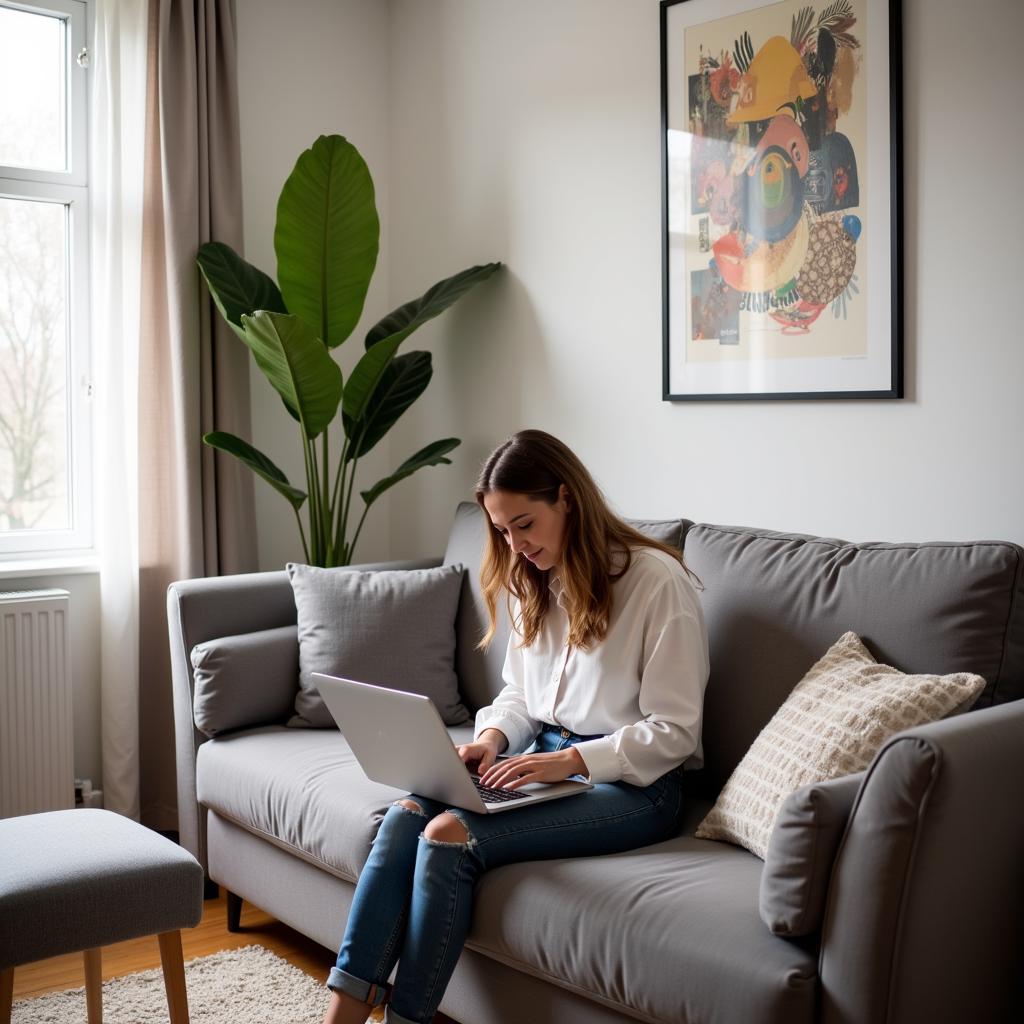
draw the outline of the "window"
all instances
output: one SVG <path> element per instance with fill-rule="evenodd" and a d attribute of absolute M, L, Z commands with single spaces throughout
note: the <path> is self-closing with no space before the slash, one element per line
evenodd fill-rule
<path fill-rule="evenodd" d="M 31 4 L 0 0 L 0 558 L 91 548 L 91 462 L 89 418 L 87 96 L 86 4 L 80 0 L 41 0 Z"/>

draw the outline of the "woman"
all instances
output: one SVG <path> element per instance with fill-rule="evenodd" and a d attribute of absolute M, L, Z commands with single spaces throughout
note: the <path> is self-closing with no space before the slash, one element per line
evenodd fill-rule
<path fill-rule="evenodd" d="M 490 816 L 450 807 L 414 794 L 394 804 L 385 815 L 356 889 L 342 946 L 327 984 L 334 992 L 324 1024 L 364 1024 L 370 1008 L 388 1000 L 385 1019 L 393 1024 L 425 1024 L 433 1019 L 470 927 L 474 884 L 484 871 L 513 862 L 620 852 L 667 839 L 677 832 L 683 762 L 701 767 L 700 729 L 708 666 L 707 637 L 698 595 L 678 552 L 639 533 L 613 514 L 581 461 L 561 442 L 545 432 L 530 430 L 513 435 L 489 456 L 478 481 L 476 498 L 492 526 L 480 576 L 491 625 L 480 646 L 486 646 L 496 633 L 497 603 L 504 590 L 513 625 L 503 673 L 505 686 L 493 703 L 477 712 L 473 742 L 457 748 L 462 760 L 478 771 L 484 784 L 514 790 L 527 784 L 583 777 L 595 786 L 575 795 Z M 397 961 L 395 986 L 385 984 Z"/>

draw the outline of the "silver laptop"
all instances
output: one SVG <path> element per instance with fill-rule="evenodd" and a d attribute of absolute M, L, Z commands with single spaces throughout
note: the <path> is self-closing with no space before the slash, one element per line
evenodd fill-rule
<path fill-rule="evenodd" d="M 311 677 L 368 779 L 427 797 L 450 805 L 482 813 L 496 813 L 593 789 L 592 783 L 570 780 L 554 783 L 532 783 L 515 790 L 491 789 L 480 785 L 479 778 L 462 761 L 433 702 L 428 697 L 317 673 Z"/>

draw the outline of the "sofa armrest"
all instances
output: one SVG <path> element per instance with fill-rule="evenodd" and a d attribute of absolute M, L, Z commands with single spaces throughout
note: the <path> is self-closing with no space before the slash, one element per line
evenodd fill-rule
<path fill-rule="evenodd" d="M 193 715 L 194 679 L 190 655 L 196 645 L 210 640 L 296 624 L 296 609 L 288 574 L 282 571 L 205 578 L 173 582 L 168 589 L 167 603 L 175 732 L 177 786 L 180 843 L 198 859 L 205 871 L 207 866 L 205 810 L 197 802 L 195 768 L 198 747 L 209 739 L 195 727 Z M 350 566 L 349 570 L 376 570 L 429 568 L 440 564 L 439 558 L 373 563 Z"/>
<path fill-rule="evenodd" d="M 886 742 L 869 767 L 836 859 L 825 912 L 819 968 L 822 986 L 822 1021 L 831 1024 L 900 1024 L 1022 1019 L 1024 994 L 1020 965 L 1024 951 L 1019 917 L 1024 900 L 1024 819 L 1016 784 L 1024 767 L 1024 699 L 903 731 Z"/>

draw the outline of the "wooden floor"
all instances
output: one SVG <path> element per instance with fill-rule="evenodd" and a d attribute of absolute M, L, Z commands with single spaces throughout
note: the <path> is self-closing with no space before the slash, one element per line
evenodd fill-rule
<path fill-rule="evenodd" d="M 253 944 L 262 945 L 320 982 L 324 982 L 335 958 L 335 951 L 328 950 L 249 904 L 243 904 L 240 932 L 228 933 L 226 922 L 226 898 L 222 890 L 220 898 L 205 902 L 202 921 L 196 928 L 182 932 L 182 944 L 185 961 L 220 951 Z M 73 953 L 17 967 L 14 973 L 14 999 L 84 986 L 83 954 Z M 157 936 L 149 936 L 104 947 L 102 954 L 102 976 L 104 980 L 161 966 Z M 457 1024 L 439 1012 L 433 1024 Z M 375 1011 L 372 1020 L 383 1020 L 380 1011 Z"/>

